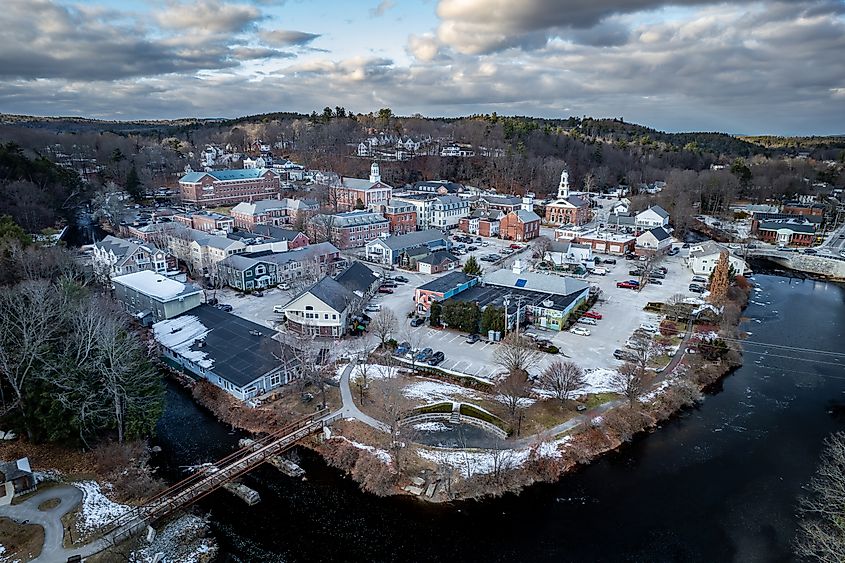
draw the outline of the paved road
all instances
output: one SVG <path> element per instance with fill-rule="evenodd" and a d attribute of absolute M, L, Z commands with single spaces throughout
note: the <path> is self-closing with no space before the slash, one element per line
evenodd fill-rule
<path fill-rule="evenodd" d="M 44 543 L 40 556 L 33 561 L 40 562 L 66 561 L 66 550 L 62 547 L 63 535 L 62 516 L 70 511 L 80 503 L 83 497 L 81 490 L 72 486 L 61 486 L 51 488 L 37 493 L 20 504 L 0 507 L 0 516 L 7 517 L 17 522 L 41 525 L 44 530 Z M 61 504 L 49 510 L 43 511 L 38 509 L 38 504 L 51 499 L 59 499 Z"/>

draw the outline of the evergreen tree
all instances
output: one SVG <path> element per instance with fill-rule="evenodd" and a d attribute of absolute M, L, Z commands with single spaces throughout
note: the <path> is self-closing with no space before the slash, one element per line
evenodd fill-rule
<path fill-rule="evenodd" d="M 441 323 L 442 304 L 438 301 L 433 301 L 430 307 L 430 314 L 429 321 L 431 326 L 439 326 Z"/>
<path fill-rule="evenodd" d="M 484 334 L 491 330 L 503 332 L 505 323 L 504 320 L 504 309 L 491 306 L 487 306 L 482 312 L 481 323 L 481 333 Z"/>
<path fill-rule="evenodd" d="M 463 269 L 463 273 L 473 276 L 480 276 L 483 271 L 475 256 L 470 256 L 465 263 Z"/>
<path fill-rule="evenodd" d="M 31 239 L 21 227 L 8 215 L 2 215 L 0 218 L 0 244 L 5 242 L 15 240 L 24 246 L 32 243 Z"/>
<path fill-rule="evenodd" d="M 138 202 L 142 200 L 144 195 L 144 190 L 142 186 L 135 166 L 133 165 L 131 169 L 128 171 L 125 183 L 125 188 L 134 201 Z"/>
<path fill-rule="evenodd" d="M 365 208 L 364 203 L 359 197 L 356 201 L 356 203 L 354 209 L 358 210 L 362 210 Z"/>

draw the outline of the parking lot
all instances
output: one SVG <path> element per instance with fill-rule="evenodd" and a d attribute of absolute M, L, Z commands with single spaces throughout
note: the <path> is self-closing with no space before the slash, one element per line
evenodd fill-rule
<path fill-rule="evenodd" d="M 225 288 L 217 291 L 217 298 L 219 302 L 231 305 L 233 309 L 232 313 L 238 316 L 269 328 L 277 329 L 275 324 L 283 318 L 282 314 L 273 312 L 273 306 L 286 304 L 293 296 L 292 291 L 285 291 L 275 288 L 264 290 L 262 297 L 251 295 L 244 295 L 230 288 Z"/>
<path fill-rule="evenodd" d="M 635 329 L 645 323 L 659 323 L 660 317 L 642 310 L 649 301 L 664 301 L 679 293 L 687 297 L 698 297 L 687 290 L 693 275 L 683 262 L 683 253 L 672 257 L 666 257 L 659 263 L 667 268 L 668 272 L 661 285 L 648 285 L 640 291 L 617 288 L 615 283 L 633 278 L 628 273 L 637 263 L 619 258 L 616 265 L 606 265 L 610 272 L 605 276 L 589 276 L 586 281 L 602 289 L 602 296 L 592 310 L 602 314 L 603 318 L 594 325 L 582 325 L 591 332 L 590 336 L 581 336 L 565 331 L 545 330 L 531 326 L 527 332 L 537 334 L 552 341 L 560 350 L 560 355 L 544 354 L 542 360 L 530 371 L 534 374 L 541 372 L 550 362 L 564 357 L 576 362 L 584 369 L 616 368 L 621 362 L 613 358 L 614 349 L 622 348 Z M 480 377 L 489 378 L 501 370 L 495 365 L 494 354 L 498 344 L 482 341 L 472 344 L 465 343 L 466 334 L 448 330 L 438 330 L 425 326 L 411 328 L 403 316 L 397 340 L 407 340 L 415 347 L 427 347 L 444 352 L 446 359 L 439 365 L 444 368 Z M 413 288 L 407 294 L 408 304 L 412 306 Z"/>

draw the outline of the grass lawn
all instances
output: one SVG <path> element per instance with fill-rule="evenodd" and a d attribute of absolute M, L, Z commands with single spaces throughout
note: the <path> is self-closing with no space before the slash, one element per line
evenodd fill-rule
<path fill-rule="evenodd" d="M 20 524 L 8 518 L 0 518 L 0 540 L 5 549 L 3 553 L 4 561 L 30 561 L 40 555 L 44 539 L 44 531 L 41 526 L 33 524 Z"/>
<path fill-rule="evenodd" d="M 618 394 L 610 392 L 600 393 L 592 394 L 588 395 L 584 404 L 590 409 L 594 408 L 600 405 L 614 400 L 620 397 Z"/>
<path fill-rule="evenodd" d="M 569 401 L 562 403 L 556 399 L 545 399 L 547 400 L 538 401 L 533 404 L 523 412 L 523 419 L 521 427 L 521 436 L 542 432 L 550 428 L 567 421 L 577 414 L 575 401 Z"/>
<path fill-rule="evenodd" d="M 317 388 L 313 386 L 307 387 L 304 392 L 310 393 L 314 396 L 311 401 L 304 402 L 296 385 L 292 385 L 288 388 L 283 387 L 273 400 L 266 404 L 282 417 L 294 420 L 313 414 L 321 404 L 321 394 Z M 327 385 L 326 392 L 327 408 L 331 411 L 338 409 L 342 405 L 339 388 Z"/>
<path fill-rule="evenodd" d="M 217 206 L 219 207 L 209 208 L 208 211 L 214 212 L 222 214 L 229 215 L 231 210 L 234 206 Z"/>

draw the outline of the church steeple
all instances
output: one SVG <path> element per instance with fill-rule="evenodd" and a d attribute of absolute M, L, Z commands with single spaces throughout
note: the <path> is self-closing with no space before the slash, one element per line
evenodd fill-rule
<path fill-rule="evenodd" d="M 568 172 L 565 166 L 561 174 L 560 182 L 558 192 L 558 199 L 564 199 L 569 197 L 569 185 Z"/>
<path fill-rule="evenodd" d="M 378 163 L 374 162 L 371 166 L 371 170 L 369 180 L 372 183 L 377 183 L 381 181 L 380 175 L 380 171 Z"/>

